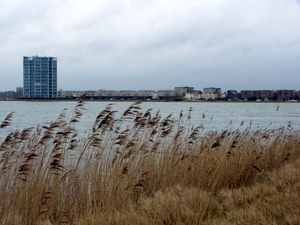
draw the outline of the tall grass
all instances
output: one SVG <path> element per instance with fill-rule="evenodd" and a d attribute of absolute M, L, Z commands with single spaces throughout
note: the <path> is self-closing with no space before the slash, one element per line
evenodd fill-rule
<path fill-rule="evenodd" d="M 0 223 L 5 224 L 230 224 L 293 224 L 300 220 L 299 208 L 300 204 L 299 194 L 300 166 L 299 160 L 300 132 L 288 126 L 272 130 L 261 129 L 257 130 L 247 129 L 239 130 L 227 129 L 220 132 L 214 131 L 202 133 L 202 127 L 193 127 L 189 121 L 192 108 L 186 117 L 181 113 L 177 116 L 170 115 L 162 119 L 159 112 L 148 109 L 145 113 L 141 110 L 140 103 L 133 103 L 120 117 L 116 118 L 113 106 L 109 105 L 99 113 L 88 134 L 84 137 L 78 138 L 77 124 L 85 110 L 83 101 L 79 101 L 70 120 L 66 119 L 64 109 L 57 119 L 48 126 L 37 126 L 9 134 L 0 146 L 1 159 L 0 164 Z M 14 114 L 10 114 L 4 121 L 3 127 L 8 126 Z"/>

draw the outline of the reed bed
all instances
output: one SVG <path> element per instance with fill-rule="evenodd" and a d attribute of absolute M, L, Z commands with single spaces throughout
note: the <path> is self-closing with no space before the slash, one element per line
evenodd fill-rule
<path fill-rule="evenodd" d="M 194 127 L 189 123 L 192 109 L 186 115 L 182 113 L 161 118 L 160 113 L 149 109 L 143 112 L 139 102 L 134 103 L 117 118 L 111 104 L 99 113 L 86 137 L 79 137 L 76 125 L 85 111 L 84 102 L 79 101 L 74 110 L 72 118 L 67 120 L 65 116 L 65 108 L 56 120 L 48 125 L 29 128 L 9 134 L 0 146 L 0 170 L 0 224 L 299 224 L 300 190 L 300 133 L 288 125 L 274 130 L 264 129 L 254 130 L 250 127 L 242 130 L 229 128 L 220 132 L 216 131 L 203 132 L 202 126 Z M 11 112 L 1 125 L 2 130 L 9 125 L 14 116 Z"/>

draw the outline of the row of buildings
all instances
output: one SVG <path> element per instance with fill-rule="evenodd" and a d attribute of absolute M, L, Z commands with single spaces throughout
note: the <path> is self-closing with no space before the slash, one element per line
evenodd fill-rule
<path fill-rule="evenodd" d="M 220 88 L 211 87 L 207 88 L 203 88 L 203 90 L 196 90 L 192 87 L 187 86 L 185 87 L 176 87 L 172 90 L 118 90 L 104 90 L 74 91 L 59 90 L 55 95 L 56 97 L 50 99 L 77 99 L 84 95 L 85 95 L 84 99 L 101 100 L 151 100 L 174 101 L 182 100 L 203 101 L 225 100 L 228 101 L 275 101 L 300 100 L 300 91 L 290 90 L 243 90 L 239 92 L 235 90 L 229 90 L 223 93 Z M 20 87 L 15 91 L 0 92 L 0 99 L 44 99 L 44 97 L 26 97 L 23 93 L 23 87 Z"/>
<path fill-rule="evenodd" d="M 118 91 L 114 90 L 80 91 L 68 91 L 58 90 L 58 98 L 78 98 L 86 93 L 85 98 L 107 100 L 175 100 L 192 99 L 196 100 L 200 98 L 204 99 L 217 99 L 221 98 L 222 93 L 221 92 L 221 88 L 204 88 L 203 92 L 199 90 L 196 90 L 192 87 L 175 87 L 174 90 L 156 90 L 122 90 Z M 199 95 L 195 97 L 191 95 Z"/>
<path fill-rule="evenodd" d="M 186 99 L 191 100 L 230 100 L 234 101 L 241 100 L 247 101 L 260 100 L 298 100 L 300 95 L 299 91 L 291 90 L 279 90 L 275 91 L 271 90 L 242 90 L 240 93 L 235 90 L 229 90 L 223 93 L 220 88 L 211 87 L 200 90 L 195 90 L 194 87 L 176 87 L 172 90 L 119 90 L 107 90 L 73 91 L 57 90 L 57 57 L 23 56 L 23 87 L 17 87 L 16 91 L 12 91 L 0 92 L 0 99 L 22 98 L 23 99 L 69 99 L 78 98 L 86 93 L 85 98 L 91 99 L 112 100 L 182 100 Z"/>
<path fill-rule="evenodd" d="M 85 91 L 66 91 L 62 90 L 58 91 L 58 98 L 68 99 L 73 98 L 78 98 L 86 93 L 85 98 L 93 99 L 110 100 L 195 100 L 193 101 L 202 100 L 215 100 L 238 101 L 277 101 L 298 100 L 300 97 L 300 91 L 290 90 L 243 90 L 239 92 L 235 90 L 229 90 L 225 92 L 221 92 L 221 88 L 217 88 L 213 87 L 203 88 L 203 91 L 199 90 L 196 90 L 192 87 L 185 86 L 187 87 L 175 87 L 174 90 L 140 90 L 136 91 L 132 90 L 123 90 L 119 91 L 109 90 Z"/>

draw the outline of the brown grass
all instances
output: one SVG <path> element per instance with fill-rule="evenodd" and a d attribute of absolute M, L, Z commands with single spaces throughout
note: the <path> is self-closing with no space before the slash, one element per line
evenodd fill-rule
<path fill-rule="evenodd" d="M 48 126 L 40 126 L 10 133 L 0 146 L 0 201 L 0 224 L 298 224 L 300 220 L 299 208 L 300 204 L 300 163 L 299 156 L 300 138 L 299 130 L 295 130 L 289 126 L 271 130 L 231 130 L 202 132 L 202 127 L 189 127 L 190 113 L 186 118 L 181 112 L 178 118 L 171 115 L 161 119 L 160 112 L 152 113 L 152 108 L 143 113 L 139 103 L 134 103 L 117 119 L 111 104 L 100 112 L 86 137 L 78 139 L 78 132 L 75 126 L 85 111 L 84 102 L 79 101 L 71 118 L 66 122 L 64 109 L 59 118 Z M 5 126 L 9 125 L 12 114 L 5 119 Z"/>

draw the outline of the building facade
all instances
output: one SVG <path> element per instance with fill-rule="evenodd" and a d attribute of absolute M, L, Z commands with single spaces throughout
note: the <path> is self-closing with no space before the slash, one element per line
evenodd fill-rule
<path fill-rule="evenodd" d="M 221 88 L 211 87 L 207 87 L 209 88 L 203 88 L 203 94 L 201 94 L 201 98 L 206 99 L 210 99 L 212 100 L 221 98 Z"/>
<path fill-rule="evenodd" d="M 280 100 L 286 100 L 295 99 L 293 98 L 297 97 L 295 90 L 277 90 L 276 93 L 276 98 Z"/>
<path fill-rule="evenodd" d="M 31 56 L 33 57 L 23 56 L 23 80 L 24 94 L 24 98 L 57 98 L 57 57 L 47 57 Z"/>
<path fill-rule="evenodd" d="M 16 97 L 18 98 L 22 98 L 24 93 L 24 88 L 22 87 L 16 87 Z"/>

